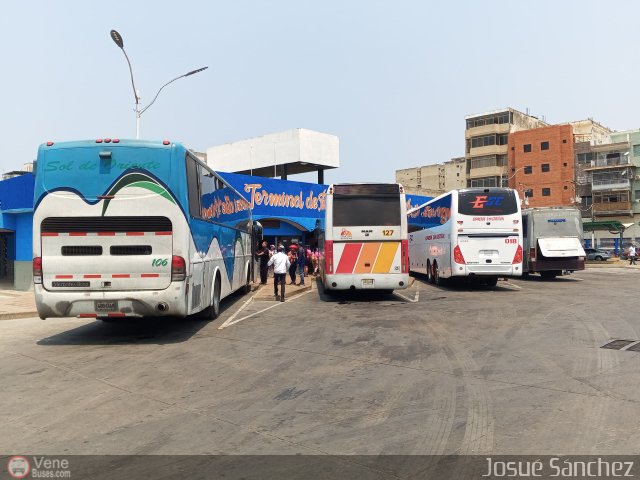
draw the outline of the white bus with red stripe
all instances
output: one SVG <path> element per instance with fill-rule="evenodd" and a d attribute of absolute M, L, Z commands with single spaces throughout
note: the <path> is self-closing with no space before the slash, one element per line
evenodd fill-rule
<path fill-rule="evenodd" d="M 96 141 L 48 143 L 40 147 L 37 160 L 33 230 L 34 284 L 37 310 L 41 318 L 71 316 L 108 319 L 114 317 L 169 316 L 181 317 L 197 314 L 210 320 L 218 316 L 221 299 L 241 288 L 248 289 L 251 278 L 252 248 L 252 220 L 248 202 L 219 176 L 179 143 L 100 139 Z"/>
<path fill-rule="evenodd" d="M 523 259 L 521 213 L 520 202 L 517 191 L 506 188 L 468 188 L 470 189 L 453 190 L 409 211 L 408 215 L 410 271 L 427 275 L 429 282 L 439 284 L 445 279 L 456 277 L 467 277 L 488 285 L 495 285 L 500 277 L 521 276 Z"/>
<path fill-rule="evenodd" d="M 320 269 L 321 277 L 325 290 L 350 290 L 371 289 L 387 291 L 407 288 L 409 283 L 406 202 L 403 187 L 399 184 L 333 184 L 327 189 L 325 218 L 320 241 L 321 256 Z"/>

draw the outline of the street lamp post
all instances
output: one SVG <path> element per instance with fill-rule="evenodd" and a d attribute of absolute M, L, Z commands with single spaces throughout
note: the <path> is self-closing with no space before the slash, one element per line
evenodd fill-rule
<path fill-rule="evenodd" d="M 115 30 L 111 30 L 110 35 L 115 44 L 121 49 L 127 61 L 130 72 L 131 83 L 133 89 L 135 102 L 136 130 L 136 139 L 139 139 L 140 125 L 140 117 L 156 100 L 163 89 L 170 84 L 181 78 L 187 77 L 205 70 L 208 68 L 207 66 L 188 72 L 173 79 L 166 83 L 159 89 L 151 102 L 145 107 L 141 109 L 140 102 L 140 98 L 139 93 L 135 86 L 131 63 L 124 49 L 122 36 Z"/>

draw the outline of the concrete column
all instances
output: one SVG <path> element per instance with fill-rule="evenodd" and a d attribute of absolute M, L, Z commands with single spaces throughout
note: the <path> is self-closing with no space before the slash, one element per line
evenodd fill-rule
<path fill-rule="evenodd" d="M 32 261 L 14 261 L 14 289 L 16 290 L 25 291 L 33 289 Z"/>
<path fill-rule="evenodd" d="M 281 179 L 283 180 L 287 180 L 287 164 L 283 164 L 282 166 L 281 175 Z"/>
<path fill-rule="evenodd" d="M 324 184 L 324 169 L 320 168 L 318 170 L 318 184 Z"/>

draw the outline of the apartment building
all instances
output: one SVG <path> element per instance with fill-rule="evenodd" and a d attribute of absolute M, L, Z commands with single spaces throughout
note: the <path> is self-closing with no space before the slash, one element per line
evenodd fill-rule
<path fill-rule="evenodd" d="M 437 196 L 451 190 L 461 188 L 465 188 L 467 184 L 466 175 L 466 161 L 464 157 L 459 157 L 443 163 L 422 166 L 396 170 L 396 182 L 401 183 L 404 187 L 406 192 L 411 194 L 427 196 Z"/>
<path fill-rule="evenodd" d="M 508 186 L 508 147 L 510 134 L 518 131 L 547 126 L 547 123 L 533 116 L 521 112 L 512 108 L 498 110 L 472 115 L 465 117 L 466 124 L 465 135 L 465 153 L 467 173 L 467 185 L 471 187 L 493 187 L 501 185 Z"/>

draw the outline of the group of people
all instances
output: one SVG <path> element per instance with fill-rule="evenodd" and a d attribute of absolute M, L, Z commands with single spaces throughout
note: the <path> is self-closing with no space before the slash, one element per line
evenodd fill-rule
<path fill-rule="evenodd" d="M 287 252 L 284 245 L 278 245 L 277 252 L 274 245 L 268 246 L 267 242 L 263 240 L 256 254 L 260 264 L 260 276 L 261 284 L 267 284 L 269 269 L 273 265 L 274 281 L 274 293 L 277 300 L 284 301 L 286 277 L 288 272 L 290 279 L 289 285 L 305 286 L 305 274 L 308 276 L 310 271 L 315 276 L 318 272 L 319 251 L 313 251 L 301 244 L 293 243 L 290 245 Z M 282 286 L 280 296 L 278 293 L 278 285 Z M 296 274 L 299 278 L 299 283 L 296 284 Z"/>

